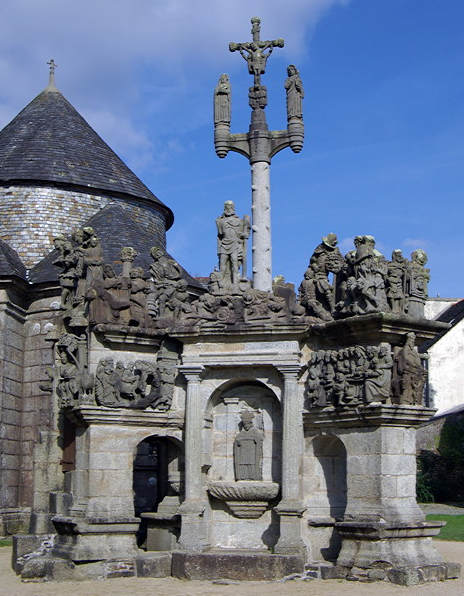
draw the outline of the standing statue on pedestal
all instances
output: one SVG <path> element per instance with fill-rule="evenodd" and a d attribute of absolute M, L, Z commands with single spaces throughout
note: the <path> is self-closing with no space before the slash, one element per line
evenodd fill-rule
<path fill-rule="evenodd" d="M 424 318 L 424 309 L 426 301 L 428 297 L 428 283 L 430 280 L 430 270 L 424 266 L 428 259 L 425 251 L 421 249 L 417 249 L 411 254 L 410 275 L 409 307 L 408 312 L 409 316 L 417 318 Z"/>
<path fill-rule="evenodd" d="M 223 290 L 233 290 L 237 288 L 240 277 L 239 271 L 242 267 L 241 277 L 246 277 L 246 269 L 245 264 L 246 258 L 247 240 L 250 234 L 250 225 L 249 218 L 246 216 L 242 219 L 236 215 L 234 201 L 226 201 L 224 204 L 224 210 L 223 215 L 216 219 L 218 235 L 218 252 L 219 262 L 220 284 Z"/>
<path fill-rule="evenodd" d="M 253 427 L 254 412 L 246 411 L 241 413 L 242 429 L 237 435 L 234 442 L 234 459 L 235 477 L 236 481 L 245 480 L 262 480 L 262 448 L 263 438 L 260 432 Z"/>
<path fill-rule="evenodd" d="M 301 78 L 300 78 L 298 69 L 293 65 L 289 65 L 287 69 L 288 77 L 285 83 L 285 87 L 287 94 L 287 117 L 289 121 L 292 118 L 302 118 L 302 100 L 304 97 L 304 92 Z"/>
<path fill-rule="evenodd" d="M 221 124 L 230 125 L 231 117 L 231 109 L 230 102 L 231 88 L 227 74 L 222 74 L 220 77 L 214 93 L 214 121 L 215 125 Z"/>

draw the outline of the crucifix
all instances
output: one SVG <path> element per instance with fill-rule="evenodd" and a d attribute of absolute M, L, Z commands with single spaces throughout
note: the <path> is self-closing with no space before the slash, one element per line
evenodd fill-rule
<path fill-rule="evenodd" d="M 272 52 L 274 47 L 284 47 L 284 40 L 281 38 L 274 40 L 260 41 L 260 19 L 256 17 L 251 18 L 252 28 L 252 33 L 253 41 L 242 43 L 230 43 L 229 48 L 230 52 L 239 51 L 243 58 L 247 61 L 249 73 L 254 76 L 254 82 L 255 86 L 261 84 L 260 78 L 265 72 L 266 63 L 268 58 Z"/>
<path fill-rule="evenodd" d="M 270 168 L 271 158 L 282 149 L 289 146 L 296 153 L 300 152 L 303 145 L 304 133 L 301 105 L 303 90 L 299 74 L 294 65 L 288 66 L 288 77 L 285 83 L 287 94 L 287 130 L 269 131 L 264 110 L 267 104 L 267 89 L 261 82 L 261 77 L 265 72 L 267 60 L 275 47 L 284 47 L 284 39 L 260 40 L 260 19 L 254 16 L 251 20 L 253 41 L 242 43 L 229 43 L 230 52 L 238 51 L 247 63 L 249 72 L 253 77 L 254 84 L 249 88 L 249 104 L 252 109 L 249 133 L 230 134 L 230 101 L 231 89 L 227 74 L 221 75 L 214 96 L 214 138 L 216 154 L 223 159 L 229 151 L 235 151 L 247 157 L 251 166 L 252 188 L 252 254 L 253 288 L 272 292 L 271 224 L 270 209 Z"/>

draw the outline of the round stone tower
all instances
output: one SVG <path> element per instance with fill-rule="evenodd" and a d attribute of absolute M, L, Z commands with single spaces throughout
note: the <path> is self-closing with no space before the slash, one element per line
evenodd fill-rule
<path fill-rule="evenodd" d="M 0 205 L 1 239 L 16 251 L 27 269 L 31 269 L 53 249 L 52 239 L 59 234 L 68 235 L 107 205 L 118 205 L 153 240 L 151 244 L 166 248 L 166 231 L 173 223 L 173 212 L 155 196 L 107 145 L 57 89 L 51 76 L 51 83 L 0 132 Z"/>

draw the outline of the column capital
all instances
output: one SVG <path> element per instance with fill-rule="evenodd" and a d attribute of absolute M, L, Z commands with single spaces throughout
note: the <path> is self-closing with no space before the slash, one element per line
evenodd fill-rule
<path fill-rule="evenodd" d="M 177 365 L 177 369 L 182 373 L 189 383 L 192 382 L 199 382 L 204 371 L 205 367 L 202 365 L 184 364 L 186 365 Z"/>
<path fill-rule="evenodd" d="M 280 364 L 275 364 L 275 368 L 283 375 L 284 379 L 297 379 L 301 373 L 303 369 L 304 365 L 299 363 L 284 363 Z"/>

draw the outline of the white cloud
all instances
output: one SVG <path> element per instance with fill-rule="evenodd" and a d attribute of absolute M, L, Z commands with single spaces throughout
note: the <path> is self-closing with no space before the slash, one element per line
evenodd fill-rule
<path fill-rule="evenodd" d="M 30 100 L 48 84 L 47 60 L 54 58 L 57 64 L 56 85 L 80 112 L 89 114 L 104 108 L 106 116 L 100 113 L 96 130 L 109 139 L 122 132 L 107 132 L 111 118 L 125 128 L 129 145 L 140 140 L 139 157 L 132 158 L 141 163 L 151 164 L 151 147 L 144 126 L 144 120 L 158 116 L 160 134 L 201 125 L 211 116 L 198 97 L 211 82 L 212 72 L 245 70 L 241 60 L 227 51 L 228 41 L 246 41 L 251 39 L 250 17 L 257 15 L 262 18 L 261 29 L 263 39 L 285 37 L 286 47 L 279 51 L 282 58 L 294 61 L 295 54 L 301 55 L 307 52 L 305 37 L 325 12 L 333 6 L 347 4 L 350 0 L 288 0 L 284 3 L 265 0 L 134 0 L 130 2 L 116 2 L 112 0 L 81 0 L 77 2 L 62 0 L 2 0 L 2 16 L 0 23 L 0 128 Z"/>

